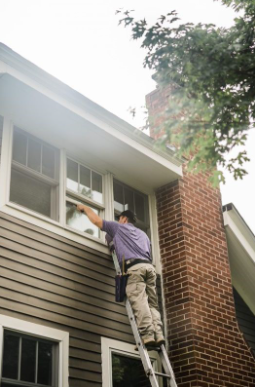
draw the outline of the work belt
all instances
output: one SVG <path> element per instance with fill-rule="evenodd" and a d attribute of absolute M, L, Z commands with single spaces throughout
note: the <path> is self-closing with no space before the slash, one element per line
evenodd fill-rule
<path fill-rule="evenodd" d="M 125 269 L 127 270 L 133 266 L 140 263 L 151 264 L 152 264 L 150 260 L 145 259 L 132 258 L 125 261 Z"/>

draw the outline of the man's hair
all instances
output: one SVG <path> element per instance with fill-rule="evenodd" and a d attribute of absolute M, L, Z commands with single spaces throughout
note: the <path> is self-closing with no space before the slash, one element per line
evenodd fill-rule
<path fill-rule="evenodd" d="M 118 216 L 118 220 L 121 217 L 127 217 L 129 223 L 135 224 L 136 222 L 136 217 L 134 213 L 130 210 L 126 210 L 124 211 L 119 215 Z"/>

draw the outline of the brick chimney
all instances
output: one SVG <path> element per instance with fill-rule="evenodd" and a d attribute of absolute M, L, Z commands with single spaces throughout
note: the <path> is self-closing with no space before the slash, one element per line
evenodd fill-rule
<path fill-rule="evenodd" d="M 208 183 L 206 174 L 189 174 L 183 165 L 183 178 L 161 188 L 156 192 L 163 284 L 168 335 L 168 340 L 170 347 L 170 358 L 173 364 L 178 387 L 208 387 L 217 386 L 238 387 L 255 387 L 255 360 L 240 331 L 236 317 L 226 238 L 223 222 L 221 197 L 219 189 L 212 188 Z M 158 138 L 156 127 L 164 118 L 164 109 L 168 103 L 167 99 L 171 90 L 170 86 L 162 92 L 157 90 L 149 94 L 146 98 L 147 107 L 150 115 L 155 117 L 151 131 L 151 135 Z"/>

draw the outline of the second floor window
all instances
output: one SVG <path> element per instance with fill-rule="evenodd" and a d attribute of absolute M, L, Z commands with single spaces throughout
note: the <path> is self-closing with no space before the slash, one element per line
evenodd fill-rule
<path fill-rule="evenodd" d="M 150 237 L 149 207 L 148 200 L 148 196 L 114 179 L 113 185 L 114 193 L 114 210 L 115 220 L 121 212 L 126 210 L 130 210 L 135 213 L 137 219 L 136 226 L 141 229 Z"/>
<path fill-rule="evenodd" d="M 58 193 L 59 181 L 58 176 L 59 152 L 53 147 L 15 127 L 13 133 L 12 165 L 11 170 L 10 201 L 54 220 L 58 220 Z"/>
<path fill-rule="evenodd" d="M 66 196 L 66 224 L 71 227 L 77 230 L 91 235 L 96 237 L 100 237 L 100 230 L 90 222 L 87 216 L 77 211 L 75 206 L 79 203 L 90 206 L 99 216 L 103 216 L 104 205 L 103 204 L 103 176 L 87 167 L 69 158 L 67 160 Z"/>

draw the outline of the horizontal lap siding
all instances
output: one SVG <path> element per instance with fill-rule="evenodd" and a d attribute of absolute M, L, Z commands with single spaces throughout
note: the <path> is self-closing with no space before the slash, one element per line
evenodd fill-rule
<path fill-rule="evenodd" d="M 240 329 L 244 336 L 248 345 L 251 349 L 253 352 L 254 358 L 255 356 L 255 316 L 244 301 L 243 300 L 236 290 L 234 288 L 234 295 L 236 310 L 236 314 Z"/>
<path fill-rule="evenodd" d="M 0 285 L 1 289 L 0 308 L 0 313 L 47 326 L 68 331 L 70 335 L 70 365 L 69 369 L 70 387 L 91 386 L 96 387 L 101 385 L 101 336 L 133 343 L 133 338 L 126 314 L 124 306 L 114 302 L 114 269 L 110 257 L 51 233 L 0 213 Z"/>

